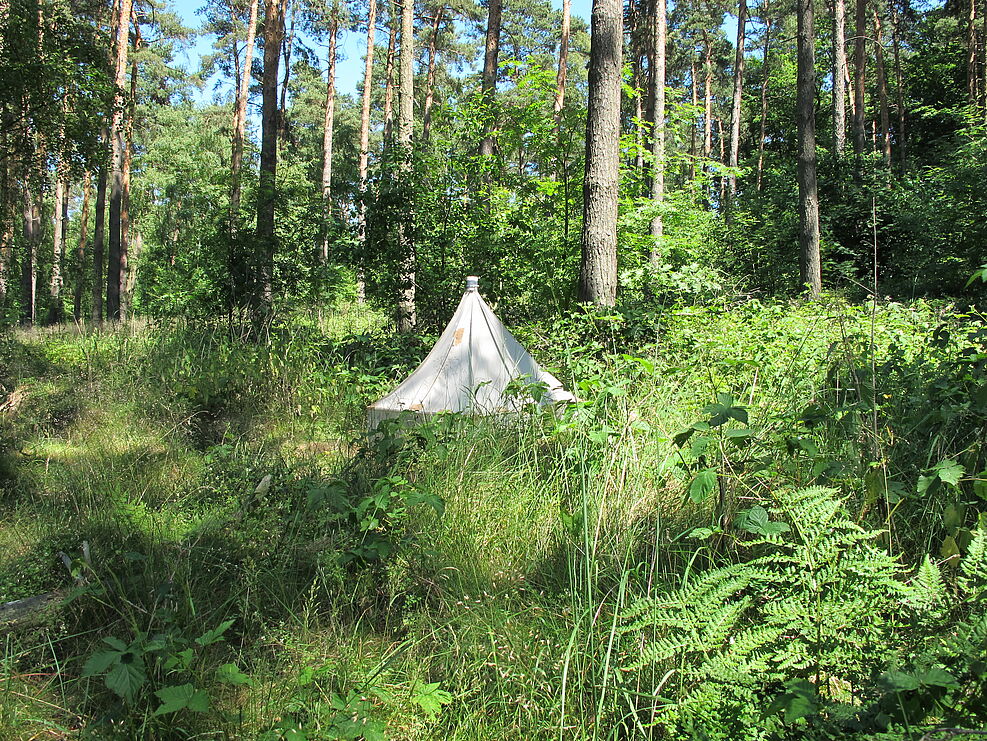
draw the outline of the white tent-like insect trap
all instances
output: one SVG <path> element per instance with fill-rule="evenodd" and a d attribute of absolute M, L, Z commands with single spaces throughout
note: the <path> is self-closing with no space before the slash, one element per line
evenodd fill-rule
<path fill-rule="evenodd" d="M 409 412 L 420 420 L 444 411 L 476 415 L 515 415 L 534 402 L 540 407 L 575 401 L 575 397 L 563 388 L 561 382 L 541 367 L 496 317 L 478 292 L 478 277 L 469 276 L 466 283 L 466 290 L 453 316 L 437 342 L 420 366 L 390 393 L 369 406 L 367 412 L 368 428 L 373 431 L 383 421 Z"/>

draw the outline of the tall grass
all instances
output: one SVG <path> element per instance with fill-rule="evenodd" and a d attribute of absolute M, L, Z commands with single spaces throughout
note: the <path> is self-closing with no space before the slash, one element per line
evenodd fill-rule
<path fill-rule="evenodd" d="M 856 307 L 835 303 L 695 308 L 655 315 L 574 316 L 554 328 L 522 327 L 517 334 L 577 393 L 581 402 L 566 410 L 505 421 L 440 418 L 434 424 L 374 443 L 364 435 L 364 407 L 417 364 L 427 344 L 387 334 L 379 317 L 356 308 L 292 322 L 263 344 L 236 340 L 222 327 L 145 324 L 89 333 L 74 329 L 14 332 L 2 340 L 0 383 L 14 403 L 4 413 L 0 491 L 0 601 L 73 586 L 57 553 L 68 555 L 82 584 L 69 604 L 5 635 L 0 684 L 0 736 L 91 732 L 98 737 L 374 738 L 612 738 L 684 733 L 664 710 L 687 698 L 681 670 L 667 663 L 629 669 L 642 645 L 626 637 L 624 612 L 634 601 L 666 595 L 721 567 L 747 563 L 755 552 L 745 517 L 755 504 L 777 510 L 777 492 L 822 483 L 839 490 L 849 517 L 885 533 L 882 546 L 908 564 L 952 540 L 964 555 L 979 512 L 970 500 L 979 479 L 983 418 L 967 400 L 982 371 L 967 359 L 983 349 L 969 320 L 925 304 Z M 141 655 L 147 680 L 127 698 L 110 690 L 102 673 L 84 671 L 91 656 L 108 650 L 105 638 L 116 638 Z M 205 694 L 209 704 L 162 714 L 160 690 L 188 685 Z M 724 394 L 745 416 L 710 425 Z M 933 468 L 947 459 L 963 467 L 962 481 L 937 478 Z M 217 641 L 202 639 L 232 620 Z"/>

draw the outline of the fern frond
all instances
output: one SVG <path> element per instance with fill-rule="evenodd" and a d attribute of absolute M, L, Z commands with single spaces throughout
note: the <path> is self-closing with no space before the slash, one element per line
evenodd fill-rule
<path fill-rule="evenodd" d="M 966 555 L 960 561 L 960 566 L 957 580 L 960 587 L 966 594 L 968 599 L 978 600 L 987 588 L 987 533 L 978 529 L 974 534 Z"/>
<path fill-rule="evenodd" d="M 936 612 L 942 609 L 946 603 L 946 587 L 939 569 L 930 556 L 926 555 L 924 561 L 919 565 L 913 578 L 903 586 L 904 596 L 904 603 L 915 610 L 923 613 Z"/>

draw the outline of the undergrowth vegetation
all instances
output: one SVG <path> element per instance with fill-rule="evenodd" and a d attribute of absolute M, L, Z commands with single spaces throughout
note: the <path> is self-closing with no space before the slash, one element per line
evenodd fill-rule
<path fill-rule="evenodd" d="M 981 317 L 922 302 L 855 306 L 829 299 L 805 304 L 748 302 L 650 312 L 576 313 L 552 325 L 516 327 L 518 338 L 580 398 L 568 409 L 506 421 L 440 417 L 418 428 L 390 427 L 368 440 L 363 409 L 421 361 L 429 341 L 391 334 L 377 315 L 353 306 L 323 318 L 297 317 L 263 343 L 237 340 L 227 327 L 164 322 L 90 333 L 69 329 L 18 331 L 0 337 L 0 602 L 55 593 L 47 608 L 1 628 L 0 737 L 337 739 L 428 738 L 920 738 L 938 728 L 982 728 L 987 721 L 987 448 L 987 337 Z"/>

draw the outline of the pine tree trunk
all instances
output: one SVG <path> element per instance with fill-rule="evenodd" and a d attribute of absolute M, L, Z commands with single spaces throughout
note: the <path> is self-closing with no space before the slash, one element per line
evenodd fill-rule
<path fill-rule="evenodd" d="M 592 29 L 590 54 L 582 247 L 579 300 L 610 307 L 616 303 L 617 277 L 617 232 L 620 136 L 620 104 L 623 34 L 622 4 L 617 0 L 594 0 L 591 25 Z"/>
<path fill-rule="evenodd" d="M 416 257 L 413 231 L 414 223 L 412 169 L 413 106 L 414 98 L 413 69 L 414 50 L 413 27 L 413 0 L 403 0 L 402 4 L 399 67 L 400 77 L 398 131 L 398 142 L 401 152 L 400 183 L 403 205 L 402 214 L 398 227 L 398 241 L 402 256 L 400 281 L 401 289 L 398 305 L 398 331 L 411 332 L 417 324 L 416 303 Z"/>
<path fill-rule="evenodd" d="M 122 272 L 121 259 L 122 216 L 124 193 L 124 169 L 126 145 L 124 119 L 125 102 L 124 89 L 126 82 L 129 42 L 129 36 L 132 0 L 121 0 L 115 22 L 115 72 L 114 81 L 116 89 L 111 131 L 112 159 L 110 189 L 106 308 L 107 319 L 120 320 L 120 296 Z"/>
<path fill-rule="evenodd" d="M 63 283 L 62 266 L 63 259 L 65 229 L 67 222 L 67 199 L 66 184 L 62 173 L 56 170 L 53 209 L 53 243 L 52 262 L 49 286 L 49 301 L 47 319 L 46 323 L 51 326 L 62 321 L 62 303 L 61 291 Z"/>
<path fill-rule="evenodd" d="M 494 155 L 493 118 L 492 107 L 495 99 L 498 68 L 499 45 L 501 26 L 503 0 L 488 0 L 488 20 L 486 33 L 484 63 L 481 88 L 484 103 L 487 107 L 488 122 L 485 135 L 480 146 L 480 156 L 490 156 Z"/>
<path fill-rule="evenodd" d="M 434 103 L 435 83 L 437 63 L 437 41 L 441 26 L 444 19 L 445 5 L 439 4 L 435 9 L 435 13 L 429 41 L 426 92 L 423 113 L 423 123 L 422 138 L 424 142 L 428 142 L 430 138 L 432 111 Z"/>
<path fill-rule="evenodd" d="M 256 239 L 258 248 L 255 322 L 262 322 L 270 316 L 273 299 L 273 266 L 276 247 L 275 221 L 278 126 L 278 72 L 285 29 L 284 25 L 287 0 L 265 0 L 265 14 L 263 30 L 264 48 L 264 64 L 262 82 L 262 133 L 260 167 L 257 197 Z"/>
<path fill-rule="evenodd" d="M 86 254 L 88 235 L 89 214 L 91 202 L 91 173 L 85 172 L 83 183 L 83 198 L 80 215 L 80 226 L 79 241 L 77 246 L 74 294 L 73 299 L 73 317 L 76 322 L 82 322 L 82 303 L 85 286 L 85 280 Z"/>
<path fill-rule="evenodd" d="M 0 103 L 0 137 L 0 182 L 0 319 L 4 315 L 10 293 L 10 274 L 13 264 L 13 247 L 15 230 L 13 208 L 13 185 L 11 175 L 11 165 L 9 157 L 9 140 L 8 136 L 9 112 L 5 104 Z M 3 43 L 0 39 L 0 54 L 3 50 Z"/>
<path fill-rule="evenodd" d="M 361 259 L 363 255 L 366 242 L 366 208 L 369 154 L 369 137 L 371 98 L 375 49 L 376 0 L 369 0 L 366 51 L 361 106 L 361 114 L 359 166 L 358 237 Z M 365 287 L 362 266 L 357 273 L 357 299 L 361 304 L 365 298 Z"/>
<path fill-rule="evenodd" d="M 764 19 L 765 24 L 764 47 L 762 62 L 762 76 L 760 120 L 756 184 L 756 188 L 759 193 L 762 188 L 764 163 L 764 146 L 766 134 L 768 91 L 770 65 L 770 46 L 772 22 L 769 16 Z"/>
<path fill-rule="evenodd" d="M 877 78 L 881 128 L 880 138 L 882 153 L 885 165 L 891 167 L 891 148 L 890 123 L 886 73 L 884 59 L 883 36 L 881 20 L 876 8 L 873 12 L 875 56 L 875 70 Z"/>
<path fill-rule="evenodd" d="M 93 241 L 93 273 L 92 296 L 92 319 L 95 325 L 101 325 L 104 317 L 103 289 L 105 284 L 104 279 L 104 255 L 107 178 L 106 166 L 100 165 L 97 177 L 97 188 L 95 204 L 95 211 Z M 105 147 L 108 132 L 104 129 L 101 140 Z"/>
<path fill-rule="evenodd" d="M 865 119 L 866 115 L 865 106 L 866 51 L 867 19 L 867 0 L 856 0 L 855 36 L 854 43 L 854 91 L 853 122 L 854 148 L 858 155 L 863 153 L 866 147 Z"/>
<path fill-rule="evenodd" d="M 745 51 L 747 12 L 746 0 L 738 0 L 738 19 L 737 42 L 734 71 L 734 84 L 731 119 L 731 136 L 729 164 L 731 171 L 729 175 L 729 185 L 728 214 L 732 207 L 732 201 L 736 191 L 736 169 L 739 165 L 739 145 L 745 61 Z"/>
<path fill-rule="evenodd" d="M 689 181 L 695 180 L 696 170 L 698 120 L 693 120 L 690 130 L 689 169 Z M 690 59 L 690 73 L 691 95 L 692 111 L 698 111 L 698 90 L 697 71 L 695 59 Z"/>
<path fill-rule="evenodd" d="M 138 72 L 136 59 L 132 64 L 131 70 L 129 106 L 125 127 L 126 133 L 125 150 L 122 183 L 121 233 L 120 246 L 120 319 L 127 319 L 130 313 L 131 297 L 128 287 L 134 281 L 129 277 L 130 263 L 131 220 L 130 214 L 131 196 L 131 171 L 133 147 L 133 127 L 136 110 L 136 99 Z M 141 39 L 139 23 L 135 16 L 134 21 L 135 32 L 135 51 L 141 47 Z"/>
<path fill-rule="evenodd" d="M 240 74 L 234 111 L 232 133 L 230 216 L 231 237 L 235 235 L 238 221 L 242 189 L 241 183 L 247 109 L 257 22 L 259 0 L 251 0 L 243 67 Z"/>
<path fill-rule="evenodd" d="M 559 124 L 565 100 L 565 90 L 567 75 L 567 64 L 571 29 L 571 0 L 562 0 L 562 9 L 561 30 L 556 81 L 556 90 L 554 102 L 554 113 L 557 128 Z"/>
<path fill-rule="evenodd" d="M 902 170 L 906 168 L 907 163 L 906 130 L 906 119 L 900 49 L 901 45 L 899 21 L 897 2 L 891 2 L 892 41 L 893 47 L 895 82 L 896 80 L 896 102 L 898 125 L 897 137 L 899 150 L 899 154 Z"/>
<path fill-rule="evenodd" d="M 969 10 L 967 34 L 967 56 L 968 62 L 967 73 L 968 101 L 971 106 L 976 106 L 979 102 L 979 77 L 977 45 L 977 30 L 976 26 L 977 16 L 977 0 L 969 0 Z"/>
<path fill-rule="evenodd" d="M 653 160 L 652 168 L 651 196 L 658 208 L 650 224 L 650 231 L 653 241 L 649 258 L 652 266 L 657 266 L 662 252 L 662 244 L 664 232 L 664 222 L 661 208 L 664 201 L 665 181 L 666 131 L 665 127 L 666 103 L 667 11 L 666 0 L 655 0 L 655 9 L 653 26 L 654 66 L 650 80 L 651 90 L 650 96 L 654 101 L 654 117 L 651 122 L 653 131 L 651 152 Z"/>
<path fill-rule="evenodd" d="M 384 122 L 384 148 L 388 148 L 393 139 L 393 109 L 394 87 L 394 63 L 396 52 L 396 42 L 399 24 L 399 17 L 396 11 L 396 7 L 392 3 L 388 46 L 385 65 L 385 84 L 383 114 Z"/>
<path fill-rule="evenodd" d="M 331 192 L 334 116 L 335 97 L 336 87 L 335 83 L 338 28 L 338 10 L 334 8 L 329 25 L 329 44 L 327 64 L 327 91 L 324 112 L 323 145 L 323 162 L 321 178 L 321 186 L 324 212 L 323 217 L 327 223 L 331 214 Z M 321 242 L 320 259 L 323 264 L 328 263 L 329 255 L 329 243 L 327 227 L 324 225 Z"/>
<path fill-rule="evenodd" d="M 24 177 L 23 190 L 23 231 L 21 267 L 22 323 L 29 325 L 34 324 L 36 316 L 37 254 L 38 243 L 40 239 L 40 214 L 35 195 L 32 190 L 32 176 Z"/>
<path fill-rule="evenodd" d="M 712 75 L 711 44 L 708 34 L 705 30 L 703 34 L 704 44 L 704 114 L 703 147 L 702 155 L 704 160 L 709 160 L 712 154 Z"/>
<path fill-rule="evenodd" d="M 799 196 L 800 244 L 800 274 L 802 282 L 813 297 L 821 293 L 821 272 L 818 193 L 816 171 L 816 149 L 814 112 L 815 90 L 815 73 L 813 0 L 797 0 L 797 127 L 798 149 L 797 175 Z"/>
<path fill-rule="evenodd" d="M 297 4 L 292 3 L 292 0 L 285 0 L 286 10 L 290 8 L 290 19 L 287 36 L 282 43 L 282 51 L 284 66 L 284 74 L 280 89 L 280 100 L 277 111 L 278 138 L 279 142 L 287 142 L 287 96 L 291 72 L 291 60 L 295 36 Z"/>
<path fill-rule="evenodd" d="M 839 158 L 843 155 L 846 143 L 846 88 L 844 82 L 845 69 L 847 64 L 846 54 L 845 25 L 845 0 L 834 0 L 833 11 L 834 30 L 833 34 L 833 109 L 834 131 L 834 151 Z"/>

